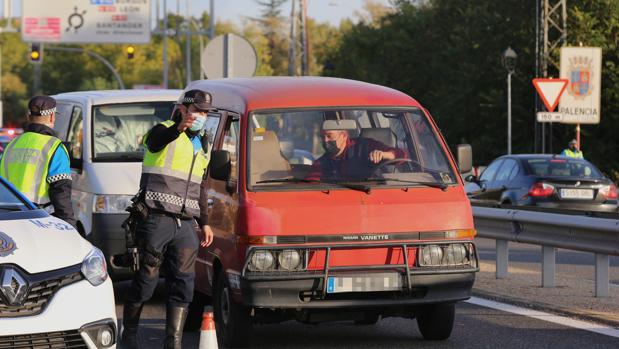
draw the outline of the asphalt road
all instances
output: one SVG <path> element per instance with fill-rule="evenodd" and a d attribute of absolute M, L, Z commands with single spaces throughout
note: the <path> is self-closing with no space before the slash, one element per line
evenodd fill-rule
<path fill-rule="evenodd" d="M 424 341 L 417 328 L 415 320 L 396 318 L 381 319 L 376 325 L 364 326 L 355 325 L 351 322 L 339 322 L 316 325 L 306 325 L 291 321 L 275 325 L 264 325 L 255 327 L 252 348 L 459 348 L 579 348 L 619 348 L 619 338 L 608 336 L 501 311 L 461 302 L 457 307 L 456 321 L 453 333 L 448 341 Z M 165 291 L 162 283 L 152 300 L 145 308 L 141 322 L 140 337 L 143 348 L 160 348 L 164 335 L 165 319 Z M 198 348 L 199 332 L 185 333 L 184 348 Z M 116 296 L 118 300 L 122 300 L 122 296 L 128 286 L 127 282 L 115 283 Z M 122 305 L 118 301 L 117 312 L 120 322 L 122 314 Z"/>

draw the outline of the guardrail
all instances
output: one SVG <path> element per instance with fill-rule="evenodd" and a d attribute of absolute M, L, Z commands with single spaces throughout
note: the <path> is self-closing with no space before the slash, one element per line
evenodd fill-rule
<path fill-rule="evenodd" d="M 556 256 L 556 248 L 560 248 L 586 252 L 591 252 L 595 254 L 595 297 L 609 297 L 609 256 L 619 256 L 619 214 L 602 214 L 591 216 L 584 212 L 578 212 L 552 209 L 548 210 L 537 208 L 533 211 L 528 209 L 514 208 L 499 208 L 489 205 L 473 204 L 473 212 L 475 224 L 479 237 L 496 239 L 496 278 L 500 279 L 508 277 L 508 241 L 538 245 L 542 246 L 542 287 L 554 287 Z"/>

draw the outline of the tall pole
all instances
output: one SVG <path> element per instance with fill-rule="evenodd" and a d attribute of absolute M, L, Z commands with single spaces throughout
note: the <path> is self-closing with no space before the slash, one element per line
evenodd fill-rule
<path fill-rule="evenodd" d="M 309 76 L 308 58 L 307 31 L 307 4 L 306 0 L 301 0 L 301 31 L 302 53 L 302 75 Z"/>
<path fill-rule="evenodd" d="M 290 26 L 290 38 L 289 51 L 289 55 L 288 76 L 296 76 L 296 48 L 297 44 L 296 39 L 296 11 L 295 7 L 297 0 L 292 0 L 292 8 L 290 18 L 291 23 Z"/>
<path fill-rule="evenodd" d="M 187 13 L 186 20 L 186 82 L 188 86 L 192 80 L 191 63 L 191 23 L 190 0 L 186 0 L 186 9 Z"/>
<path fill-rule="evenodd" d="M 507 80 L 508 105 L 507 121 L 508 123 L 507 128 L 508 140 L 507 149 L 507 153 L 508 155 L 512 153 L 512 127 L 511 116 L 512 118 L 511 111 L 512 111 L 511 104 L 511 77 L 512 73 L 508 72 Z"/>
<path fill-rule="evenodd" d="M 168 28 L 167 5 L 167 0 L 163 0 L 163 22 L 164 26 L 163 31 L 163 88 L 166 89 L 168 88 L 168 59 L 167 55 L 168 47 Z"/>
<path fill-rule="evenodd" d="M 215 35 L 215 10 L 214 1 L 216 0 L 210 0 L 210 9 L 209 28 L 209 40 L 213 39 Z"/>

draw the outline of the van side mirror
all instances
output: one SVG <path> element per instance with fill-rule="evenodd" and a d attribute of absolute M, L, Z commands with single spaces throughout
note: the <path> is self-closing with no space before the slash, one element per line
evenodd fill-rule
<path fill-rule="evenodd" d="M 472 171 L 472 147 L 468 144 L 458 144 L 457 147 L 457 160 L 460 173 L 466 173 Z"/>
<path fill-rule="evenodd" d="M 228 181 L 230 177 L 231 173 L 231 159 L 229 151 L 223 150 L 211 150 L 211 157 L 209 165 L 209 171 L 210 177 L 217 180 Z"/>

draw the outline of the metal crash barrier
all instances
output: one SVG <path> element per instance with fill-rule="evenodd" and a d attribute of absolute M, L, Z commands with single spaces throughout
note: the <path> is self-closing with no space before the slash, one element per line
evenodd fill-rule
<path fill-rule="evenodd" d="M 473 204 L 474 221 L 479 237 L 496 239 L 496 278 L 500 279 L 508 277 L 508 241 L 538 245 L 542 246 L 542 287 L 554 287 L 556 255 L 556 248 L 595 253 L 595 297 L 609 297 L 609 256 L 619 256 L 619 214 L 606 214 L 595 217 L 584 215 L 584 212 L 559 210 L 548 210 L 535 208 L 535 211 L 522 209 L 487 207 Z"/>

